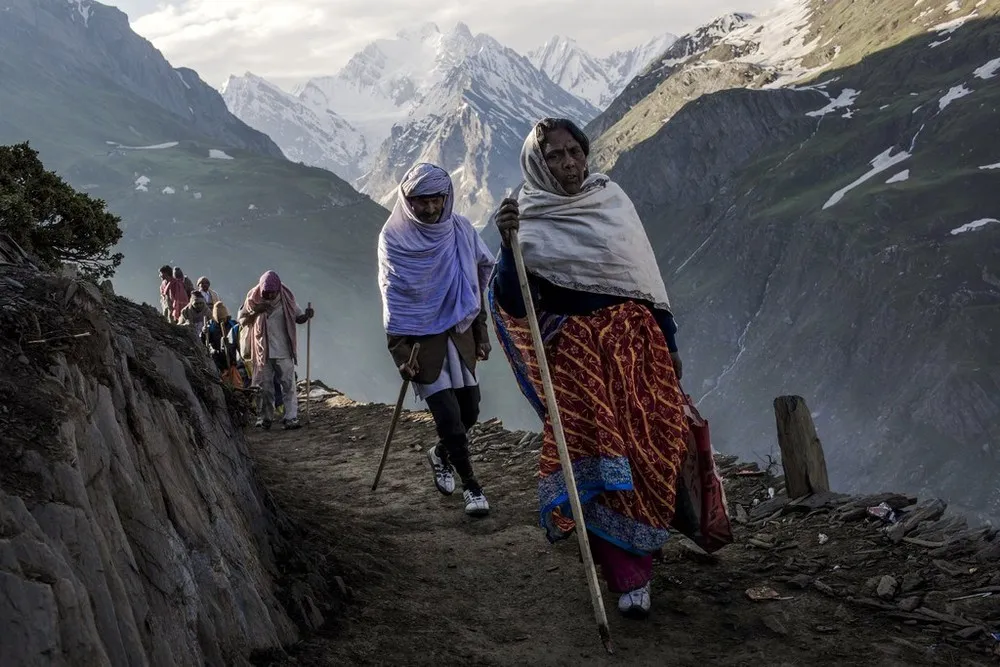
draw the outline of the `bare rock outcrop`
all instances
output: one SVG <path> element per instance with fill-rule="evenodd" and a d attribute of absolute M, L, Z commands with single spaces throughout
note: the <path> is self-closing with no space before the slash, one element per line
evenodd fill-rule
<path fill-rule="evenodd" d="M 90 283 L 8 265 L 0 269 L 0 665 L 245 665 L 252 652 L 295 642 L 298 629 L 279 598 L 276 582 L 281 519 L 256 479 L 243 434 L 232 418 L 232 397 L 225 396 L 192 333 L 165 323 L 149 308 L 104 294 Z"/>

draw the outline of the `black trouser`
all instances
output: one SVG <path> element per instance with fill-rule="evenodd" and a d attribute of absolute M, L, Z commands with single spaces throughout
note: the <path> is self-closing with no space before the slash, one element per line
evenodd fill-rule
<path fill-rule="evenodd" d="M 438 448 L 437 453 L 443 461 L 452 465 L 462 480 L 464 490 L 480 491 L 481 487 L 476 479 L 469 456 L 469 444 L 467 432 L 477 421 L 479 416 L 480 390 L 478 385 L 459 389 L 445 389 L 426 398 L 427 405 L 434 419 L 438 435 L 443 446 Z"/>

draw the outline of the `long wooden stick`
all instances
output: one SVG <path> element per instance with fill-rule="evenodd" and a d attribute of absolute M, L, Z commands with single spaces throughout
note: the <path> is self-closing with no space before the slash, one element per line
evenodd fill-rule
<path fill-rule="evenodd" d="M 568 449 L 546 357 L 543 342 L 532 299 L 523 257 L 515 230 L 510 235 L 510 241 L 530 329 L 537 362 L 540 371 L 548 412 L 552 425 L 568 495 L 571 506 L 594 613 L 601 639 L 608 653 L 613 654 L 614 650 L 595 566 L 590 548 L 584 516 Z"/>
<path fill-rule="evenodd" d="M 41 344 L 68 339 L 73 339 L 92 336 L 91 332 L 84 332 L 77 334 L 69 334 L 56 336 L 46 339 L 27 341 L 26 344 Z"/>
<path fill-rule="evenodd" d="M 311 402 L 310 398 L 311 390 L 311 318 L 307 320 L 307 344 L 306 367 L 307 376 L 306 379 L 306 422 L 311 424 Z M 307 302 L 307 310 L 311 310 L 311 302 Z"/>
<path fill-rule="evenodd" d="M 401 386 L 398 398 L 386 437 L 383 450 L 380 461 L 371 489 L 374 492 L 377 488 L 381 476 L 386 463 L 392 440 L 402 409 L 410 383 L 410 379 L 404 379 Z M 408 365 L 412 366 L 416 360 L 419 352 L 420 347 L 420 343 L 415 343 L 413 347 L 409 358 Z"/>

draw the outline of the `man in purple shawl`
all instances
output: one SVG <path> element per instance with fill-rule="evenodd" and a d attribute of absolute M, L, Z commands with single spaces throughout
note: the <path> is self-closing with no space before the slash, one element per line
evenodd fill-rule
<path fill-rule="evenodd" d="M 451 495 L 455 488 L 454 472 L 462 479 L 466 514 L 484 517 L 489 511 L 489 505 L 469 459 L 467 431 L 478 421 L 480 392 L 475 371 L 477 362 L 487 360 L 490 351 L 483 295 L 494 263 L 491 254 L 468 219 L 453 212 L 454 195 L 451 179 L 444 169 L 423 162 L 410 169 L 399 184 L 395 206 L 380 234 L 378 247 L 379 281 L 389 350 L 402 376 L 412 381 L 417 396 L 426 401 L 434 419 L 440 442 L 427 452 L 437 489 L 444 495 Z M 415 364 L 408 363 L 414 343 L 421 344 Z"/>

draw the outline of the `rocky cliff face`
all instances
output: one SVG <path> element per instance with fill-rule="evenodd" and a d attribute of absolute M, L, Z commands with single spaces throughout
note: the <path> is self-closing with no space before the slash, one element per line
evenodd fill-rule
<path fill-rule="evenodd" d="M 153 312 L 73 279 L 42 276 L 30 269 L 0 267 L 0 522 L 0 665 L 244 665 L 252 651 L 288 644 L 297 638 L 296 626 L 278 599 L 276 549 L 282 548 L 278 516 L 256 478 L 242 432 L 192 335 L 160 320 Z"/>

